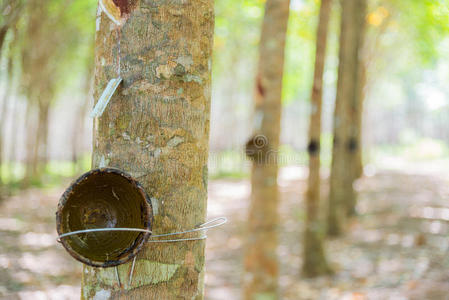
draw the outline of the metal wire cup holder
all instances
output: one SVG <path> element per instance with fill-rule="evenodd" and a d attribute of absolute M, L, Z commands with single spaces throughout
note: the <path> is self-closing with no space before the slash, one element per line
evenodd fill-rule
<path fill-rule="evenodd" d="M 154 235 L 150 235 L 150 239 L 145 242 L 160 243 L 187 241 L 202 240 L 207 238 L 207 234 L 199 237 L 185 238 L 171 239 L 155 240 L 151 240 L 151 238 L 156 238 L 170 236 L 180 235 L 193 232 L 205 232 L 210 229 L 223 225 L 227 222 L 227 217 L 218 217 L 201 224 L 196 228 L 183 231 L 162 234 Z M 79 230 L 65 233 L 58 236 L 57 241 L 61 243 L 61 238 L 84 233 L 100 232 L 115 231 L 128 231 L 149 233 L 152 234 L 152 231 L 150 230 L 138 228 L 96 228 L 92 229 Z"/>
<path fill-rule="evenodd" d="M 56 227 L 61 243 L 71 256 L 85 264 L 96 267 L 112 267 L 129 261 L 138 253 L 150 236 L 153 216 L 150 198 L 138 181 L 128 174 L 120 170 L 112 168 L 102 168 L 92 170 L 82 175 L 66 189 L 59 202 L 56 217 Z M 115 231 L 113 228 L 134 228 L 139 230 Z M 76 234 L 63 235 L 74 232 L 79 232 Z"/>
<path fill-rule="evenodd" d="M 150 198 L 138 181 L 128 174 L 118 169 L 112 168 L 102 168 L 89 171 L 81 176 L 69 186 L 60 199 L 56 216 L 56 221 L 58 236 L 57 241 L 61 243 L 71 256 L 85 264 L 96 267 L 113 267 L 127 262 L 134 258 L 146 242 L 157 243 L 164 243 L 201 240 L 205 239 L 207 230 L 222 225 L 227 222 L 226 218 L 220 217 L 201 224 L 194 228 L 176 232 L 165 233 L 154 235 L 151 227 L 153 218 L 151 202 Z M 201 231 L 202 235 L 164 239 L 154 239 L 177 236 Z"/>
<path fill-rule="evenodd" d="M 203 232 L 204 234 L 198 237 L 184 238 L 171 239 L 155 240 L 147 240 L 147 242 L 152 243 L 168 243 L 175 242 L 190 241 L 203 240 L 207 238 L 206 232 L 210 229 L 221 226 L 227 222 L 227 218 L 223 217 L 218 217 L 204 223 L 193 229 L 183 231 L 161 234 L 155 235 L 151 235 L 150 238 L 156 238 L 163 237 L 180 235 L 195 232 Z M 151 234 L 153 231 L 144 229 L 137 228 L 97 228 L 93 229 L 79 230 L 62 234 L 58 236 L 57 241 L 62 243 L 61 238 L 62 238 L 85 233 L 99 232 L 112 231 L 129 231 L 142 232 Z M 136 256 L 134 256 L 128 281 L 128 285 L 131 285 L 135 266 Z M 118 271 L 115 265 L 115 272 L 117 281 L 119 286 L 121 286 L 121 283 Z"/>

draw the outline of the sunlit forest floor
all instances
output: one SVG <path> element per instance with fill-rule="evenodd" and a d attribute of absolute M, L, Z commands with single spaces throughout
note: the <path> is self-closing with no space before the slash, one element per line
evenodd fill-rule
<path fill-rule="evenodd" d="M 280 291 L 283 299 L 448 299 L 449 283 L 448 233 L 449 229 L 449 186 L 447 180 L 439 174 L 402 173 L 391 171 L 377 171 L 357 182 L 356 188 L 359 192 L 359 218 L 350 222 L 350 230 L 346 237 L 327 242 L 329 259 L 335 270 L 335 276 L 315 279 L 303 279 L 300 274 L 301 258 L 301 233 L 304 216 L 305 171 L 297 166 L 282 169 L 280 181 L 282 200 L 280 211 L 282 218 L 279 252 L 281 264 Z M 54 214 L 62 188 L 47 190 L 28 190 L 5 200 L 0 205 L 0 298 L 11 299 L 79 299 L 81 268 L 55 241 L 56 236 Z M 248 180 L 221 180 L 212 180 L 209 185 L 209 218 L 226 215 L 230 222 L 222 227 L 209 232 L 207 246 L 206 300 L 239 299 L 243 275 L 242 268 L 245 220 L 250 189 Z"/>

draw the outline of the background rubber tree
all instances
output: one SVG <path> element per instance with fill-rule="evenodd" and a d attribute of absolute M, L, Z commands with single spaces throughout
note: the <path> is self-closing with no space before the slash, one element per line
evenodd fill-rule
<path fill-rule="evenodd" d="M 361 140 L 362 134 L 362 119 L 363 113 L 364 91 L 366 80 L 366 69 L 364 57 L 364 50 L 366 23 L 367 0 L 357 0 L 353 18 L 355 23 L 355 42 L 353 46 L 356 52 L 356 60 L 354 72 L 355 72 L 354 95 L 350 104 L 349 113 L 349 143 L 346 149 L 347 152 L 349 172 L 345 173 L 349 177 L 347 181 L 352 187 L 355 180 L 361 176 L 363 172 Z M 355 215 L 356 201 L 356 193 L 352 192 L 346 203 L 346 212 L 349 217 Z"/>
<path fill-rule="evenodd" d="M 12 74 L 13 70 L 13 56 L 10 52 L 12 47 L 9 47 L 8 56 L 7 54 L 6 72 L 5 72 L 7 84 L 1 100 L 0 123 L 0 167 L 3 166 L 4 160 L 3 161 L 4 153 L 4 145 L 3 143 L 5 126 L 6 122 L 7 112 L 7 108 L 9 104 L 12 92 L 13 84 L 13 78 Z M 6 189 L 5 189 L 0 170 L 0 199 L 7 193 Z M 9 46 L 12 46 L 12 41 Z"/>
<path fill-rule="evenodd" d="M 26 120 L 26 147 L 27 153 L 25 173 L 23 181 L 25 187 L 34 181 L 41 182 L 48 159 L 48 146 L 49 124 L 51 109 L 58 94 L 65 85 L 67 79 L 77 75 L 66 70 L 74 67 L 73 61 L 84 54 L 86 50 L 82 47 L 90 42 L 85 43 L 84 38 L 90 37 L 89 33 L 93 36 L 93 28 L 86 28 L 84 25 L 91 15 L 85 13 L 91 4 L 87 1 L 30 0 L 29 0 L 25 4 L 21 29 L 19 33 L 22 44 L 20 48 L 21 68 L 20 81 L 22 93 L 27 97 Z M 80 14 L 79 19 L 71 16 Z M 81 14 L 81 10 L 86 14 Z"/>
<path fill-rule="evenodd" d="M 308 151 L 309 157 L 309 169 L 308 184 L 306 204 L 306 216 L 303 246 L 304 251 L 303 260 L 303 274 L 308 277 L 312 277 L 321 275 L 331 272 L 327 262 L 323 245 L 325 232 L 325 227 L 320 215 L 320 150 L 321 124 L 322 101 L 323 89 L 323 75 L 325 63 L 328 26 L 330 17 L 332 0 L 322 0 L 320 10 L 316 42 L 315 68 L 313 78 L 313 86 L 311 94 L 311 104 Z"/>
<path fill-rule="evenodd" d="M 206 220 L 206 210 L 208 171 L 207 167 L 209 130 L 211 72 L 211 60 L 214 20 L 213 1 L 173 1 L 169 0 L 151 1 L 104 1 L 121 25 L 117 26 L 102 12 L 98 12 L 96 41 L 94 96 L 97 100 L 110 79 L 118 77 L 119 65 L 123 81 L 102 115 L 94 122 L 93 155 L 93 167 L 106 166 L 122 169 L 138 179 L 151 197 L 154 216 L 153 229 L 154 235 L 193 228 Z M 137 257 L 132 284 L 128 282 L 131 263 L 120 265 L 117 269 L 123 284 L 119 288 L 114 269 L 98 269 L 84 266 L 82 282 L 82 298 L 121 299 L 203 299 L 204 257 L 205 240 L 174 243 L 148 243 Z"/>
<path fill-rule="evenodd" d="M 259 58 L 255 89 L 255 138 L 251 140 L 247 146 L 247 151 L 256 151 L 251 170 L 251 183 L 252 187 L 248 220 L 248 233 L 245 257 L 244 299 L 276 299 L 278 286 L 278 264 L 276 252 L 277 248 L 279 219 L 278 212 L 278 188 L 277 184 L 278 166 L 277 162 L 280 131 L 280 125 L 283 71 L 284 67 L 284 53 L 290 0 L 268 0 L 265 5 L 265 10 L 259 47 Z"/>
<path fill-rule="evenodd" d="M 350 107 L 355 96 L 356 92 L 355 88 L 357 64 L 358 59 L 356 43 L 357 21 L 354 17 L 359 0 L 341 0 L 341 24 L 339 46 L 339 60 L 337 89 L 333 125 L 333 142 L 328 212 L 327 231 L 330 236 L 336 236 L 341 234 L 344 230 L 346 214 L 346 204 L 354 197 L 352 185 L 352 167 L 349 167 L 350 160 L 349 155 L 352 151 L 348 151 L 349 148 L 354 148 L 353 141 L 350 140 Z"/>
<path fill-rule="evenodd" d="M 61 35 L 61 31 L 54 31 L 50 28 L 52 24 L 59 24 L 64 12 L 60 10 L 54 10 L 51 0 L 29 0 L 26 5 L 26 14 L 25 29 L 23 33 L 23 45 L 21 54 L 22 62 L 21 84 L 23 91 L 27 98 L 26 124 L 27 132 L 27 149 L 25 175 L 23 182 L 24 186 L 28 186 L 32 182 L 40 181 L 42 175 L 44 171 L 47 158 L 48 128 L 50 106 L 56 93 L 57 76 L 55 78 L 57 66 L 53 60 L 57 60 L 58 52 L 58 43 L 62 42 Z"/>
<path fill-rule="evenodd" d="M 3 48 L 8 32 L 12 31 L 15 29 L 17 22 L 18 22 L 23 11 L 24 4 L 25 0 L 2 0 L 0 7 L 0 56 L 1 58 Z"/>
<path fill-rule="evenodd" d="M 4 93 L 1 98 L 0 123 L 0 169 L 1 171 L 4 161 L 4 133 L 6 122 L 8 105 L 10 104 L 12 91 L 14 86 L 13 82 L 14 56 L 13 50 L 15 45 L 17 44 L 17 30 L 16 26 L 23 9 L 23 1 L 19 0 L 3 0 L 0 5 L 0 62 L 3 57 L 6 61 L 6 69 L 3 75 L 3 79 L 7 82 Z M 2 175 L 0 171 L 0 198 L 2 198 L 7 192 L 3 185 Z M 8 34 L 12 36 L 7 46 L 4 44 Z"/>

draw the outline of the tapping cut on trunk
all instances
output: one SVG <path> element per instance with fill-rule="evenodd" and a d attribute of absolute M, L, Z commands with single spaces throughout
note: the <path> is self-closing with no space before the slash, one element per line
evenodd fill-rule
<path fill-rule="evenodd" d="M 302 267 L 303 276 L 310 277 L 324 275 L 330 273 L 331 269 L 328 264 L 325 253 L 324 241 L 325 227 L 322 214 L 321 195 L 320 191 L 321 187 L 320 168 L 321 163 L 320 158 L 321 123 L 322 107 L 323 83 L 323 78 L 325 63 L 327 40 L 328 25 L 330 17 L 332 0 L 322 0 L 320 9 L 319 20 L 317 31 L 315 63 L 314 70 L 313 85 L 311 93 L 311 107 L 310 116 L 308 152 L 309 156 L 309 169 L 308 184 L 306 196 L 306 216 L 305 227 L 303 235 L 303 251 L 304 259 Z"/>

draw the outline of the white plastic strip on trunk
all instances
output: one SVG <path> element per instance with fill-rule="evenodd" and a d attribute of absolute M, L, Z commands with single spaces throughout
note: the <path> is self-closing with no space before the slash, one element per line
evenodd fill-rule
<path fill-rule="evenodd" d="M 102 115 L 111 98 L 122 80 L 121 76 L 110 80 L 94 108 L 90 115 L 92 118 L 99 117 Z"/>
<path fill-rule="evenodd" d="M 99 5 L 104 13 L 117 25 L 120 26 L 121 24 L 121 22 L 114 17 L 107 9 L 103 2 L 103 0 L 99 0 Z"/>

